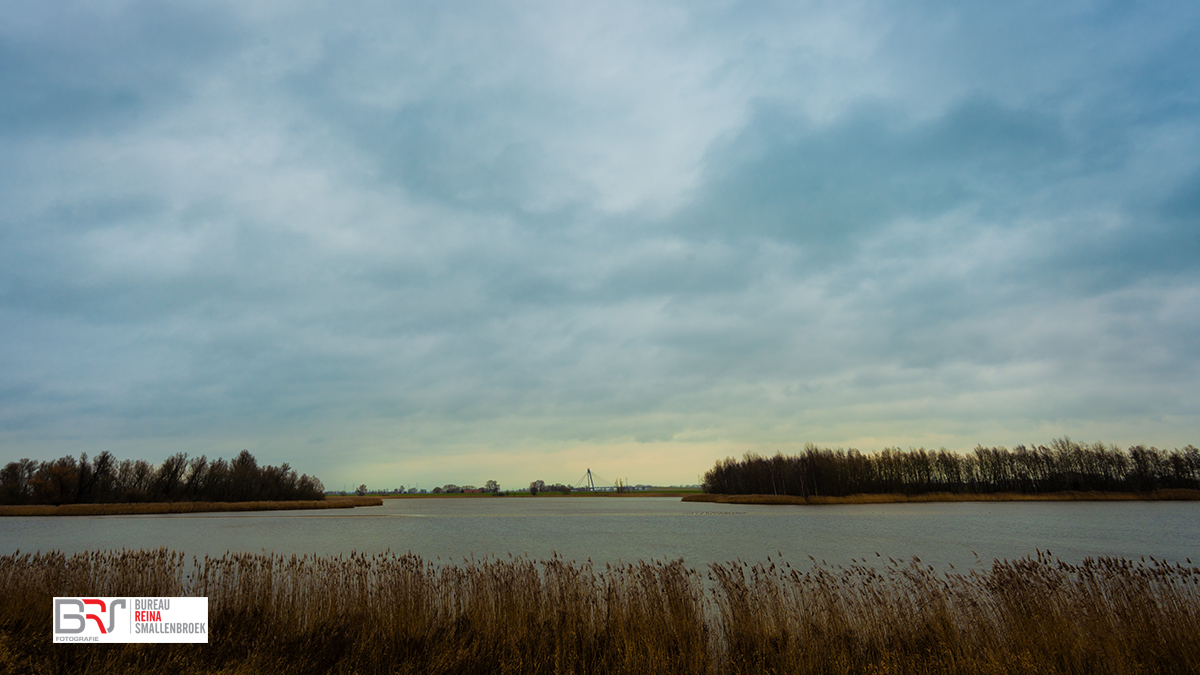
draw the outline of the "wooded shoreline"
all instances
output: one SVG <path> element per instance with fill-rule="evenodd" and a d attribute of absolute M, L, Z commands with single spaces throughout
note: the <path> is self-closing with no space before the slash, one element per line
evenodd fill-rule
<path fill-rule="evenodd" d="M 1200 501 L 1200 490 L 1180 489 L 1169 489 L 1141 493 L 1125 492 L 1071 491 L 1047 493 L 929 493 L 910 495 L 890 493 L 884 494 L 858 494 L 843 496 L 811 496 L 805 497 L 785 495 L 761 494 L 731 495 L 727 494 L 691 494 L 683 497 L 681 501 L 732 504 L 801 505 L 876 504 L 901 503 L 959 502 L 1068 501 Z"/>
<path fill-rule="evenodd" d="M 378 497 L 340 496 L 331 496 L 323 500 L 226 502 L 178 502 L 67 504 L 58 506 L 46 505 L 0 505 L 0 517 L 31 516 L 89 516 L 134 515 L 223 512 L 245 512 L 291 510 L 313 510 L 351 508 L 366 506 L 380 506 L 384 503 Z"/>

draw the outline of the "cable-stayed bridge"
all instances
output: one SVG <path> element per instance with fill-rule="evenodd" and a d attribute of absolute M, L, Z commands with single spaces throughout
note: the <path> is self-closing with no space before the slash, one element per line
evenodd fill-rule
<path fill-rule="evenodd" d="M 610 481 L 592 472 L 589 467 L 583 476 L 571 486 L 574 489 L 586 491 L 610 491 L 623 492 L 627 487 L 626 482 L 620 480 L 614 481 Z"/>

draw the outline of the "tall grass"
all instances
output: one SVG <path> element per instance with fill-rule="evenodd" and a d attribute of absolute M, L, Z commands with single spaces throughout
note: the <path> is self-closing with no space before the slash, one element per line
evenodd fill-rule
<path fill-rule="evenodd" d="M 516 557 L 437 566 L 414 555 L 319 557 L 237 554 L 189 560 L 177 552 L 158 551 L 22 554 L 0 557 L 0 672 L 369 673 L 1195 673 L 1200 667 L 1200 568 L 1147 560 L 1092 559 L 1072 566 L 1045 555 L 993 564 L 990 569 L 940 574 L 917 561 L 796 568 L 783 561 L 713 565 L 705 575 L 676 562 L 643 562 L 599 568 L 558 558 L 538 562 Z M 209 645 L 52 645 L 50 599 L 54 595 L 202 595 L 210 598 Z"/>

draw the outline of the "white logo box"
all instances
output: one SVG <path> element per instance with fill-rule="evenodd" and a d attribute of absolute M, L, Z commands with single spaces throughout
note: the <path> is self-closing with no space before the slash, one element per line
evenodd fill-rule
<path fill-rule="evenodd" d="M 208 597 L 106 597 L 92 596 L 88 597 L 55 597 L 53 601 L 52 639 L 55 644 L 124 643 L 208 643 Z"/>

